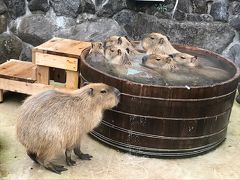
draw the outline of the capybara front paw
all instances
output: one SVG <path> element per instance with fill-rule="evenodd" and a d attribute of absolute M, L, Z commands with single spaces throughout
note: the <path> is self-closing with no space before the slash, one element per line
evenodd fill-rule
<path fill-rule="evenodd" d="M 91 158 L 94 157 L 88 154 L 85 154 L 81 153 L 79 156 L 80 159 L 83 160 L 91 160 Z"/>
<path fill-rule="evenodd" d="M 77 162 L 71 159 L 67 159 L 66 162 L 68 166 L 74 166 L 76 163 Z"/>
<path fill-rule="evenodd" d="M 49 163 L 49 164 L 45 166 L 45 168 L 55 173 L 60 174 L 61 174 L 62 171 L 66 171 L 69 170 L 63 167 L 65 166 L 60 165 L 56 165 L 52 163 Z"/>

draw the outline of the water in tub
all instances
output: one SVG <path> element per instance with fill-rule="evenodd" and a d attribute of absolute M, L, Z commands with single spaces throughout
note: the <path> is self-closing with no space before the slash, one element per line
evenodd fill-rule
<path fill-rule="evenodd" d="M 97 57 L 87 57 L 86 59 L 89 64 L 95 68 L 110 75 L 120 78 L 128 80 L 133 82 L 145 84 L 167 86 L 184 86 L 188 87 L 195 86 L 211 85 L 215 83 L 219 83 L 227 80 L 233 76 L 234 72 L 233 67 L 229 66 L 222 62 L 214 58 L 210 57 L 205 57 L 199 54 L 193 54 L 188 52 L 189 54 L 198 56 L 199 64 L 200 62 L 200 67 L 192 67 L 190 68 L 186 66 L 182 65 L 178 65 L 177 70 L 164 72 L 151 69 L 147 68 L 142 65 L 142 59 L 146 54 L 139 54 L 133 57 L 131 57 L 132 61 L 132 65 L 115 65 L 109 64 L 102 56 L 101 58 Z"/>

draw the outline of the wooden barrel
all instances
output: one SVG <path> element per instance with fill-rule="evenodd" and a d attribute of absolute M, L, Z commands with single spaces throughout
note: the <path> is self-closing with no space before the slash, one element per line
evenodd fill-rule
<path fill-rule="evenodd" d="M 81 77 L 83 81 L 94 82 L 102 82 L 117 88 L 122 92 L 120 104 L 116 108 L 106 111 L 102 123 L 91 134 L 98 140 L 118 149 L 136 154 L 157 157 L 183 157 L 192 156 L 204 153 L 214 149 L 225 140 L 228 125 L 240 73 L 238 68 L 232 63 L 220 56 L 207 50 L 181 45 L 174 45 L 179 51 L 190 52 L 217 59 L 220 62 L 231 68 L 233 72 L 233 76 L 228 80 L 224 82 L 206 86 L 187 88 L 183 86 L 157 86 L 137 83 L 111 76 L 92 67 L 85 61 L 85 57 L 89 50 L 85 50 L 81 59 Z"/>

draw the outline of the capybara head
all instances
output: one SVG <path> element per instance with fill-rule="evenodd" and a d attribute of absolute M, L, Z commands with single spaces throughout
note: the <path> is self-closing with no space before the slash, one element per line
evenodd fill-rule
<path fill-rule="evenodd" d="M 147 35 L 146 35 L 144 39 L 142 41 L 142 45 L 145 51 L 146 49 L 146 51 L 156 46 L 160 46 L 158 45 L 162 46 L 166 44 L 170 44 L 169 43 L 168 37 L 163 35 L 159 33 L 151 33 Z"/>
<path fill-rule="evenodd" d="M 120 91 L 117 89 L 111 86 L 101 83 L 91 83 L 84 86 L 78 90 L 76 90 L 76 94 L 78 94 L 79 91 L 81 93 L 79 94 L 84 94 L 84 98 L 86 98 L 86 103 L 88 101 L 93 104 L 93 105 L 103 109 L 104 110 L 109 109 L 114 107 L 119 103 L 120 97 Z"/>
<path fill-rule="evenodd" d="M 129 61 L 128 55 L 129 49 L 126 50 L 121 47 L 122 46 L 112 45 L 114 46 L 110 46 L 105 49 L 105 57 L 110 63 L 115 64 L 122 65 L 127 64 L 131 64 L 130 59 Z"/>
<path fill-rule="evenodd" d="M 92 42 L 91 45 L 91 51 L 89 52 L 97 52 L 103 54 L 104 54 L 104 47 L 102 42 Z"/>
<path fill-rule="evenodd" d="M 150 55 L 144 56 L 142 59 L 142 64 L 147 67 L 155 69 L 158 68 L 158 69 L 163 68 L 169 67 L 170 68 L 171 66 L 171 70 L 174 69 L 176 69 L 175 63 L 172 58 L 168 55 L 162 54 L 152 54 Z"/>
<path fill-rule="evenodd" d="M 106 43 L 106 46 L 119 45 L 120 45 L 125 48 L 130 47 L 128 46 L 132 46 L 132 45 L 127 36 L 112 36 L 108 38 L 105 43 Z"/>
<path fill-rule="evenodd" d="M 185 53 L 177 53 L 173 54 L 170 55 L 177 63 L 185 65 L 190 67 L 194 67 L 199 66 L 198 56 L 197 58 L 197 56 L 193 56 L 189 54 Z"/>

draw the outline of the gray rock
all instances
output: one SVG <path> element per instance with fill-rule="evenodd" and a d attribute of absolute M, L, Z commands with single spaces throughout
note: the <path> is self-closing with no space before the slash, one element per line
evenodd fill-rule
<path fill-rule="evenodd" d="M 131 9 L 133 6 L 134 1 L 128 0 L 105 0 L 100 2 L 99 2 L 96 4 L 100 4 L 97 8 L 97 15 L 101 17 L 111 17 L 116 13 L 122 10 L 123 9 Z"/>
<path fill-rule="evenodd" d="M 170 5 L 169 4 L 157 3 L 150 3 L 144 2 L 146 3 L 137 3 L 135 8 L 134 9 L 134 10 L 140 12 L 138 11 L 142 12 L 152 15 L 160 14 L 164 14 L 168 12 L 171 12 L 173 8 L 168 6 Z"/>
<path fill-rule="evenodd" d="M 32 48 L 35 47 L 30 44 L 23 42 L 22 46 L 22 50 L 20 55 L 19 58 L 20 60 L 27 61 L 31 62 L 32 60 Z"/>
<path fill-rule="evenodd" d="M 94 14 L 96 12 L 95 7 L 95 6 L 92 0 L 82 0 L 81 2 L 80 13 L 85 13 L 83 12 L 88 13 Z"/>
<path fill-rule="evenodd" d="M 195 13 L 202 14 L 206 14 L 208 9 L 207 2 L 207 0 L 191 0 L 192 2 L 192 12 Z"/>
<path fill-rule="evenodd" d="M 186 18 L 186 13 L 182 12 L 184 11 L 176 10 L 174 14 L 174 19 L 178 21 L 184 21 Z"/>
<path fill-rule="evenodd" d="M 6 31 L 7 29 L 7 17 L 4 15 L 0 15 L 0 34 Z"/>
<path fill-rule="evenodd" d="M 133 11 L 123 10 L 114 16 L 114 19 L 125 29 L 129 36 L 137 40 L 143 37 L 145 33 L 158 32 L 168 35 L 173 43 L 187 44 L 207 49 L 220 53 L 231 43 L 235 34 L 234 30 L 226 24 L 218 23 L 212 23 L 200 22 L 202 23 L 185 22 L 183 23 L 170 20 L 160 19 L 153 16 L 142 13 L 134 13 Z"/>
<path fill-rule="evenodd" d="M 41 10 L 39 11 L 47 12 L 49 10 L 50 6 L 48 2 L 48 0 L 31 0 L 28 4 L 28 6 L 31 12 L 32 11 L 36 11 Z"/>
<path fill-rule="evenodd" d="M 227 58 L 240 67 L 240 42 L 236 42 L 238 43 L 234 43 L 230 46 L 232 47 L 230 47 L 223 53 L 224 57 L 226 57 Z"/>
<path fill-rule="evenodd" d="M 232 1 L 234 2 L 230 3 L 229 10 L 230 15 L 235 15 L 240 14 L 240 0 L 239 2 L 237 1 Z"/>
<path fill-rule="evenodd" d="M 216 1 L 212 4 L 210 13 L 213 17 L 215 21 L 220 21 L 227 22 L 228 20 L 228 15 L 229 17 L 228 10 L 228 0 L 218 0 Z"/>
<path fill-rule="evenodd" d="M 230 18 L 232 19 L 229 20 L 229 24 L 234 28 L 239 31 L 240 31 L 240 14 L 238 15 L 236 15 Z"/>
<path fill-rule="evenodd" d="M 117 22 L 111 19 L 106 18 L 103 18 L 99 19 L 95 22 L 88 22 L 88 21 L 78 25 L 72 27 L 67 29 L 61 30 L 60 31 L 56 33 L 56 36 L 60 37 L 73 39 L 85 41 L 103 41 L 110 36 L 115 35 L 126 35 L 126 32 L 119 26 Z"/>
<path fill-rule="evenodd" d="M 80 24 L 86 21 L 95 21 L 99 18 L 94 14 L 83 13 L 79 15 L 78 16 L 76 19 L 76 23 L 79 24 Z"/>
<path fill-rule="evenodd" d="M 134 17 L 136 16 L 136 12 L 131 10 L 123 10 L 113 16 L 113 19 L 117 20 L 118 23 L 123 25 L 126 24 L 130 24 L 135 23 L 135 19 Z"/>
<path fill-rule="evenodd" d="M 71 18 L 64 17 L 62 16 L 58 17 L 53 14 L 41 15 L 43 14 L 33 14 L 29 16 L 27 16 L 22 18 L 18 26 L 17 33 L 17 34 L 23 41 L 33 45 L 36 46 L 41 44 L 46 41 L 50 39 L 54 36 L 55 32 L 59 30 L 60 29 L 65 28 L 71 26 L 75 24 L 75 20 Z"/>
<path fill-rule="evenodd" d="M 22 49 L 22 41 L 16 36 L 12 34 L 5 33 L 1 33 L 3 34 L 0 34 L 0 63 L 2 63 L 6 61 L 6 60 L 13 59 L 18 59 Z"/>
<path fill-rule="evenodd" d="M 211 22 L 213 21 L 213 17 L 211 15 L 207 14 L 187 14 L 186 19 L 186 20 L 190 21 L 199 22 Z"/>
<path fill-rule="evenodd" d="M 188 13 L 192 12 L 192 4 L 191 0 L 180 0 L 178 4 L 177 9 L 183 12 Z"/>
<path fill-rule="evenodd" d="M 209 22 L 213 22 L 213 17 L 209 14 L 201 14 L 200 16 L 202 19 L 202 21 Z"/>
<path fill-rule="evenodd" d="M 0 0 L 0 14 L 3 14 L 7 12 L 7 7 L 3 1 L 4 0 Z"/>
<path fill-rule="evenodd" d="M 53 8 L 56 14 L 56 15 L 61 16 L 68 16 L 76 18 L 79 13 L 79 9 L 81 4 L 81 1 L 79 0 L 50 0 L 50 4 Z"/>
<path fill-rule="evenodd" d="M 168 12 L 160 13 L 161 12 L 157 12 L 153 15 L 157 17 L 157 18 L 164 19 L 171 19 L 172 17 L 172 13 Z"/>
<path fill-rule="evenodd" d="M 25 4 L 25 0 L 4 0 L 5 3 L 8 9 L 8 10 L 10 17 L 14 19 L 20 16 L 22 16 L 26 13 Z"/>

